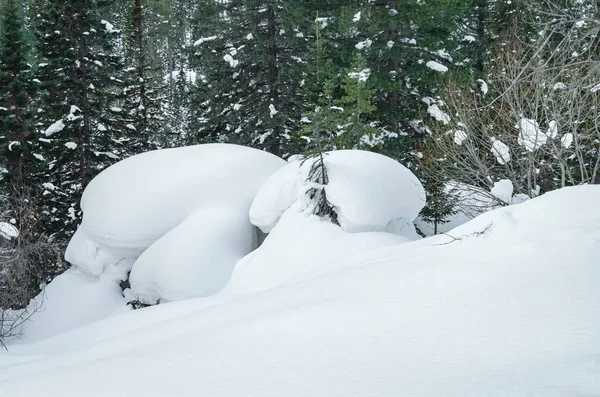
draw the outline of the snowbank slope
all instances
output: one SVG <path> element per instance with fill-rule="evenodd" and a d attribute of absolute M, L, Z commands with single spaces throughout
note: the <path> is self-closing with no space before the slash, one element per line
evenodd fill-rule
<path fill-rule="evenodd" d="M 444 235 L 338 259 L 310 278 L 240 297 L 217 297 L 172 303 L 117 316 L 33 345 L 13 346 L 13 353 L 0 355 L 0 395 L 31 396 L 262 396 L 489 396 L 567 396 L 600 395 L 600 213 L 600 186 L 585 186 L 556 191 L 522 204 L 490 212 L 450 232 L 454 239 Z"/>

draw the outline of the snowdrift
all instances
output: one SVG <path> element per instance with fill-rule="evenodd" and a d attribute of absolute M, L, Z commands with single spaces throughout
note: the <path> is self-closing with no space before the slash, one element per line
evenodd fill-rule
<path fill-rule="evenodd" d="M 600 231 L 600 186 L 584 186 L 552 192 L 524 203 L 488 212 L 445 235 L 341 256 L 307 276 L 260 292 L 235 297 L 220 296 L 172 303 L 111 317 L 35 344 L 10 346 L 11 353 L 0 353 L 0 395 L 37 396 L 198 396 L 343 396 L 584 396 L 600 395 Z"/>
<path fill-rule="evenodd" d="M 399 224 L 407 223 L 411 224 L 425 204 L 425 193 L 421 183 L 413 173 L 398 162 L 380 154 L 358 150 L 341 150 L 324 153 L 324 161 L 329 181 L 324 187 L 327 198 L 335 210 L 341 228 L 349 232 L 392 231 Z M 306 192 L 315 185 L 309 182 L 309 172 L 317 158 L 293 161 L 279 170 L 264 183 L 253 202 L 250 211 L 251 221 L 265 233 L 269 233 L 286 210 L 296 204 L 296 209 L 302 211 L 311 208 Z"/>

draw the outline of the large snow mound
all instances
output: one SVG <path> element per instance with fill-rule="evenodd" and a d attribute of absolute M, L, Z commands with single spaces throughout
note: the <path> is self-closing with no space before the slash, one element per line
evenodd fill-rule
<path fill-rule="evenodd" d="M 308 216 L 297 209 L 293 207 L 283 215 L 261 246 L 237 263 L 230 281 L 222 292 L 224 294 L 241 294 L 260 291 L 293 281 L 313 276 L 340 263 L 348 265 L 346 257 L 359 257 L 364 252 L 396 244 L 402 244 L 413 240 L 403 236 L 389 233 L 377 232 L 349 233 L 328 221 L 314 215 Z"/>
<path fill-rule="evenodd" d="M 336 212 L 341 228 L 350 232 L 384 231 L 390 222 L 402 219 L 411 223 L 425 204 L 425 192 L 420 182 L 412 172 L 394 160 L 379 154 L 357 150 L 340 150 L 325 153 L 324 162 L 328 176 L 328 184 L 324 186 L 327 197 Z M 307 207 L 306 192 L 315 186 L 309 180 L 309 172 L 317 158 L 309 158 L 303 161 L 298 161 L 287 164 L 268 179 L 260 189 L 250 208 L 250 216 L 252 223 L 266 233 L 271 231 L 285 210 L 297 202 L 301 203 L 301 207 Z"/>
<path fill-rule="evenodd" d="M 121 289 L 112 277 L 96 277 L 77 267 L 73 267 L 57 277 L 44 289 L 43 293 L 34 299 L 28 307 L 33 314 L 21 329 L 26 341 L 35 341 L 44 339 L 122 311 L 127 311 L 126 302 L 121 293 Z"/>
<path fill-rule="evenodd" d="M 236 262 L 255 248 L 257 244 L 255 231 L 248 219 L 247 213 L 239 213 L 228 211 L 219 207 L 207 207 L 196 211 L 177 227 L 170 231 L 149 248 L 137 259 L 130 275 L 131 287 L 137 299 L 145 303 L 153 304 L 159 301 L 171 301 L 211 295 L 223 288 L 229 279 Z"/>
<path fill-rule="evenodd" d="M 19 396 L 190 396 L 201 394 L 214 397 L 269 396 L 363 396 L 600 396 L 600 241 L 600 186 L 583 186 L 550 193 L 524 203 L 491 211 L 450 232 L 451 236 L 439 236 L 362 253 L 360 261 L 354 253 L 335 259 L 337 270 L 319 271 L 318 275 L 238 298 L 215 297 L 177 302 L 110 318 L 33 345 L 9 345 L 10 353 L 0 353 L 0 395 Z"/>
<path fill-rule="evenodd" d="M 207 144 L 186 147 L 153 151 L 134 156 L 109 167 L 92 180 L 85 190 L 81 202 L 83 220 L 80 228 L 82 236 L 74 237 L 66 252 L 66 259 L 96 274 L 100 274 L 104 266 L 112 264 L 120 258 L 135 259 L 141 252 L 178 225 L 195 210 L 201 208 L 218 207 L 241 213 L 247 211 L 257 191 L 265 179 L 285 164 L 283 160 L 271 154 L 251 148 L 226 144 Z"/>

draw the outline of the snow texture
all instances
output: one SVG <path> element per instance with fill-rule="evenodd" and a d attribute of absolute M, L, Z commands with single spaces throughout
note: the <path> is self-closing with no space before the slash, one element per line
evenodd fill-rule
<path fill-rule="evenodd" d="M 511 157 L 509 147 L 501 141 L 492 137 L 492 153 L 496 156 L 496 160 L 497 160 L 499 164 L 504 165 L 511 161 Z"/>
<path fill-rule="evenodd" d="M 419 238 L 409 238 L 391 233 L 379 232 L 349 233 L 337 226 L 314 215 L 307 216 L 303 214 L 298 202 L 289 210 L 285 212 L 280 220 L 260 247 L 237 263 L 230 281 L 222 293 L 227 294 L 241 294 L 257 292 L 302 279 L 322 274 L 343 263 L 343 258 L 359 255 L 365 251 L 408 242 Z"/>
<path fill-rule="evenodd" d="M 222 289 L 230 278 L 235 263 L 257 247 L 256 235 L 248 219 L 247 211 L 234 211 L 216 206 L 201 208 L 190 215 L 178 226 L 166 234 L 146 250 L 142 254 L 136 261 L 130 276 L 131 288 L 137 299 L 144 303 L 153 304 L 159 301 L 173 301 L 211 295 Z"/>
<path fill-rule="evenodd" d="M 85 189 L 81 202 L 83 220 L 68 246 L 65 256 L 68 261 L 95 276 L 102 276 L 109 270 L 123 280 L 130 269 L 132 292 L 145 302 L 180 299 L 212 293 L 224 286 L 235 262 L 256 247 L 255 233 L 248 219 L 248 211 L 254 196 L 265 179 L 286 163 L 282 159 L 262 151 L 234 145 L 210 144 L 148 152 L 119 162 L 99 174 Z"/>
<path fill-rule="evenodd" d="M 525 118 L 521 118 L 519 122 L 515 127 L 519 129 L 518 144 L 524 147 L 528 152 L 533 152 L 542 146 L 547 142 L 548 136 L 542 132 L 538 125 L 537 121 L 530 119 Z"/>
<path fill-rule="evenodd" d="M 414 220 L 424 205 L 425 195 L 420 181 L 406 168 L 392 159 L 375 153 L 357 150 L 341 150 L 326 153 L 324 160 L 330 182 L 324 188 L 328 200 L 335 210 L 341 227 L 349 232 L 383 231 L 391 221 L 399 218 L 409 221 Z M 307 198 L 306 192 L 313 186 L 308 181 L 308 174 L 315 158 L 304 161 L 289 163 L 271 176 L 263 185 L 257 194 L 250 208 L 250 218 L 252 223 L 266 233 L 271 231 L 283 213 L 295 203 L 299 202 L 298 210 L 312 212 L 311 202 Z"/>
<path fill-rule="evenodd" d="M 489 87 L 488 89 L 488 85 L 484 80 L 480 79 L 477 79 L 478 84 L 479 82 L 480 89 L 483 95 L 485 95 L 488 93 Z"/>
<path fill-rule="evenodd" d="M 424 65 L 427 67 L 435 71 L 443 73 L 448 71 L 448 67 L 445 66 L 435 61 L 429 61 Z"/>
<path fill-rule="evenodd" d="M 561 138 L 561 144 L 562 144 L 564 148 L 568 149 L 572 145 L 573 139 L 573 134 L 571 133 L 567 133 L 562 137 Z"/>
<path fill-rule="evenodd" d="M 513 194 L 514 187 L 512 182 L 507 179 L 503 179 L 494 183 L 493 188 L 492 186 L 491 192 L 494 197 L 507 204 L 510 204 Z"/>
<path fill-rule="evenodd" d="M 457 130 L 453 131 L 450 132 L 452 132 L 454 136 L 453 141 L 458 145 L 462 145 L 462 143 L 466 140 L 468 136 L 466 132 L 461 130 Z"/>
<path fill-rule="evenodd" d="M 10 240 L 17 238 L 19 235 L 18 229 L 14 226 L 7 222 L 0 222 L 0 237 L 5 239 Z"/>
<path fill-rule="evenodd" d="M 302 279 L 241 297 L 221 296 L 172 303 L 117 315 L 34 344 L 9 344 L 10 353 L 0 352 L 0 395 L 25 397 L 184 396 L 203 395 L 215 397 L 280 396 L 302 397 L 325 396 L 364 397 L 387 396 L 600 396 L 600 269 L 598 265 L 600 230 L 600 187 L 582 186 L 551 192 L 522 204 L 491 211 L 450 232 L 450 236 L 439 236 L 415 242 L 350 252 Z M 287 242 L 301 248 L 303 241 L 292 235 Z"/>
<path fill-rule="evenodd" d="M 44 135 L 47 136 L 51 136 L 61 131 L 65 128 L 65 125 L 62 119 L 55 122 L 51 125 L 44 131 Z"/>

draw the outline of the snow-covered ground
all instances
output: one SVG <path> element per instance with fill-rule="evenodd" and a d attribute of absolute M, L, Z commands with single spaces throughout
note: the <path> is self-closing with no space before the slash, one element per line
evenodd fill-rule
<path fill-rule="evenodd" d="M 442 236 L 407 243 L 382 232 L 349 234 L 310 216 L 291 224 L 285 219 L 296 214 L 285 213 L 260 248 L 238 263 L 229 286 L 222 293 L 209 297 L 184 300 L 114 315 L 35 343 L 10 343 L 10 353 L 0 353 L 0 396 L 58 396 L 62 397 L 125 396 L 363 396 L 599 396 L 600 388 L 600 186 L 582 186 L 552 192 L 523 203 L 488 212 Z M 300 256 L 328 250 L 322 239 L 330 239 L 333 253 L 299 273 L 298 264 L 289 267 L 284 250 L 295 249 Z M 305 224 L 322 235 L 285 231 Z M 254 267 L 256 277 L 244 277 L 244 268 Z"/>

